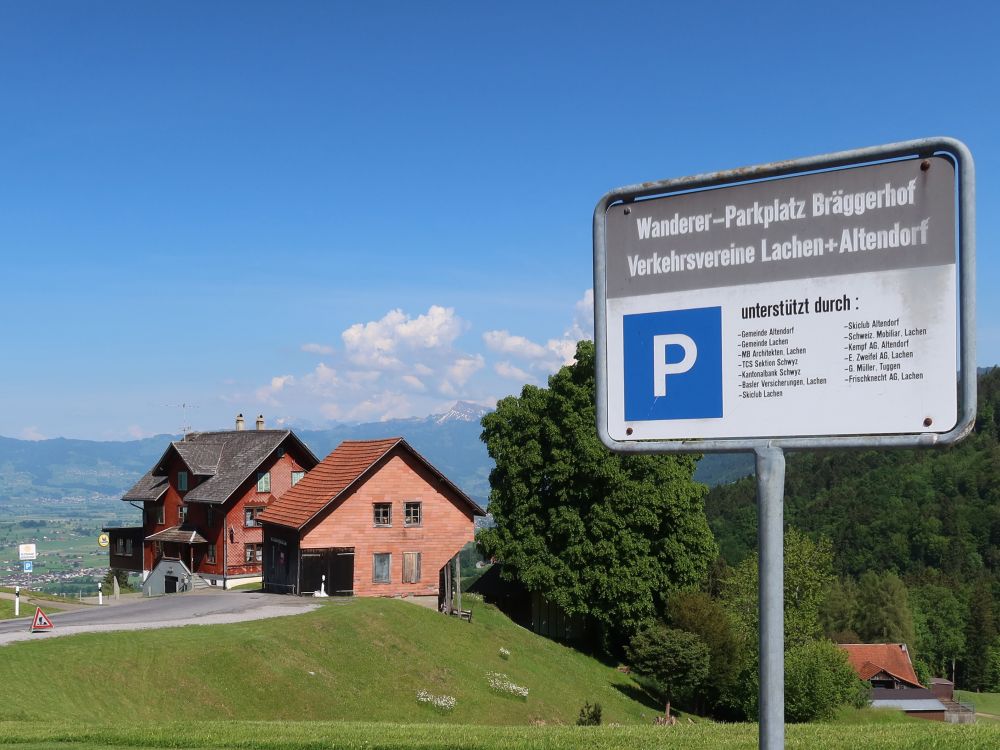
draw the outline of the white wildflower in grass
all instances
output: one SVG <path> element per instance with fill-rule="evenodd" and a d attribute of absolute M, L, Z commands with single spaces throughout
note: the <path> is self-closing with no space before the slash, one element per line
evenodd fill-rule
<path fill-rule="evenodd" d="M 506 648 L 500 647 L 499 651 L 499 655 L 501 658 L 506 660 L 510 658 L 511 652 Z"/>
<path fill-rule="evenodd" d="M 453 696 L 445 695 L 435 695 L 423 690 L 417 692 L 416 696 L 418 702 L 430 705 L 439 710 L 444 711 L 450 711 L 454 709 L 457 701 Z"/>
<path fill-rule="evenodd" d="M 527 699 L 529 692 L 529 688 L 523 686 L 519 686 L 512 682 L 506 674 L 494 672 L 487 672 L 487 680 L 491 689 L 498 693 L 510 695 L 521 698 Z"/>

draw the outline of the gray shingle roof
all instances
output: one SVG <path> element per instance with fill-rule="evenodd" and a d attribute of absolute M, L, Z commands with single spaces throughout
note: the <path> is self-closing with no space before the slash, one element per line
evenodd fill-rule
<path fill-rule="evenodd" d="M 207 543 L 207 540 L 196 530 L 192 528 L 184 526 L 175 526 L 163 530 L 146 537 L 146 541 L 155 541 L 194 544 Z"/>
<path fill-rule="evenodd" d="M 144 502 L 156 501 L 166 492 L 168 485 L 167 477 L 163 476 L 154 476 L 152 470 L 144 475 L 131 489 L 126 492 L 122 499 L 123 501 Z"/>
<path fill-rule="evenodd" d="M 289 430 L 242 430 L 194 433 L 187 435 L 185 440 L 172 442 L 156 465 L 122 499 L 128 501 L 150 501 L 158 499 L 168 487 L 163 468 L 171 451 L 175 451 L 195 475 L 207 478 L 185 494 L 184 501 L 214 504 L 224 504 L 244 482 L 251 478 L 265 460 L 289 437 L 300 447 L 305 459 L 303 468 L 310 470 L 318 461 L 309 449 Z"/>

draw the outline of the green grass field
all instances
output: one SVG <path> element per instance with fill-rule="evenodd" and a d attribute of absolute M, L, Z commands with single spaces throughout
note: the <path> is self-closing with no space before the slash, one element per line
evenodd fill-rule
<path fill-rule="evenodd" d="M 0 646 L 0 747 L 91 750 L 97 748 L 484 748 L 594 748 L 680 748 L 700 750 L 756 747 L 756 726 L 693 721 L 685 716 L 677 727 L 652 727 L 652 718 L 662 710 L 632 680 L 612 667 L 517 627 L 500 613 L 473 598 L 473 623 L 444 617 L 431 610 L 397 600 L 361 599 L 345 603 L 330 602 L 305 615 L 229 625 L 83 635 Z M 896 712 L 843 711 L 833 723 L 787 727 L 787 748 L 881 748 L 977 750 L 1000 747 L 1000 724 L 957 725 L 912 720 Z M 499 670 L 530 691 L 526 700 L 496 693 L 487 685 L 486 672 Z M 583 702 L 601 702 L 605 727 L 587 728 L 573 726 Z M 456 697 L 456 708 L 447 712 L 416 702 L 417 690 Z M 500 657 L 500 646 L 510 650 L 510 659 Z M 39 682 L 39 688 L 25 689 L 28 680 Z"/>
<path fill-rule="evenodd" d="M 633 750 L 637 749 L 694 750 L 749 750 L 757 747 L 757 725 L 683 724 L 672 727 L 637 726 L 603 727 L 547 726 L 505 727 L 439 724 L 410 724 L 311 722 L 204 722 L 151 724 L 121 720 L 111 724 L 44 725 L 38 723 L 0 722 L 0 745 L 29 750 L 64 748 L 91 750 L 108 747 L 127 748 L 253 748 L 257 750 L 315 750 L 333 748 L 348 750 L 458 749 L 477 750 Z M 916 720 L 900 723 L 848 725 L 826 724 L 788 726 L 785 747 L 796 750 L 996 750 L 1000 733 L 990 725 L 952 725 Z"/>
<path fill-rule="evenodd" d="M 955 692 L 956 699 L 965 702 L 974 704 L 977 713 L 985 713 L 994 716 L 1000 717 L 1000 693 L 979 693 L 957 690 Z"/>

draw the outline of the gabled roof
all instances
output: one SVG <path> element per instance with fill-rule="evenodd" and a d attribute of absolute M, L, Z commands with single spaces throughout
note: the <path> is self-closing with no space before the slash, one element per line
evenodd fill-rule
<path fill-rule="evenodd" d="M 173 526 L 146 537 L 146 541 L 175 542 L 190 544 L 203 543 L 207 543 L 207 541 L 198 531 L 193 528 L 182 526 Z"/>
<path fill-rule="evenodd" d="M 128 502 L 155 502 L 165 493 L 168 487 L 168 477 L 156 476 L 150 471 L 145 474 L 132 488 L 125 493 L 122 500 Z"/>
<path fill-rule="evenodd" d="M 171 442 L 161 458 L 147 474 L 122 498 L 126 501 L 154 501 L 159 499 L 167 489 L 166 467 L 169 456 L 174 452 L 194 475 L 207 478 L 185 494 L 184 501 L 214 504 L 223 504 L 251 477 L 273 452 L 289 439 L 299 447 L 304 457 L 304 468 L 308 470 L 317 464 L 319 459 L 289 430 L 240 430 L 212 432 L 191 433 L 182 441 Z"/>
<path fill-rule="evenodd" d="M 871 704 L 873 708 L 895 708 L 910 712 L 937 711 L 947 711 L 946 707 L 931 691 L 926 689 L 904 688 L 899 689 L 885 688 L 873 688 L 871 696 Z"/>
<path fill-rule="evenodd" d="M 397 447 L 408 452 L 440 479 L 456 499 L 472 511 L 473 515 L 484 515 L 484 510 L 418 453 L 400 436 L 378 440 L 351 440 L 343 442 L 321 462 L 304 476 L 298 483 L 257 517 L 258 521 L 298 529 L 302 528 L 330 504 L 367 478 L 380 461 Z"/>
<path fill-rule="evenodd" d="M 922 688 L 914 670 L 905 644 L 895 643 L 885 643 L 881 644 L 838 644 L 847 654 L 851 666 L 861 679 L 867 681 L 879 673 L 884 672 L 899 681 L 915 688 Z"/>

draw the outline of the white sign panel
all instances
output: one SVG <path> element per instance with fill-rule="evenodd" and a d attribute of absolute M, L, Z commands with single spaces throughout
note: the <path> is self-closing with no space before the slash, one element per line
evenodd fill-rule
<path fill-rule="evenodd" d="M 955 170 L 951 160 L 938 157 L 891 162 L 613 205 L 606 213 L 607 432 L 615 441 L 860 435 L 949 432 L 958 422 Z"/>
<path fill-rule="evenodd" d="M 33 543 L 19 544 L 19 559 L 23 561 L 26 560 L 34 560 L 37 558 L 36 545 Z"/>

